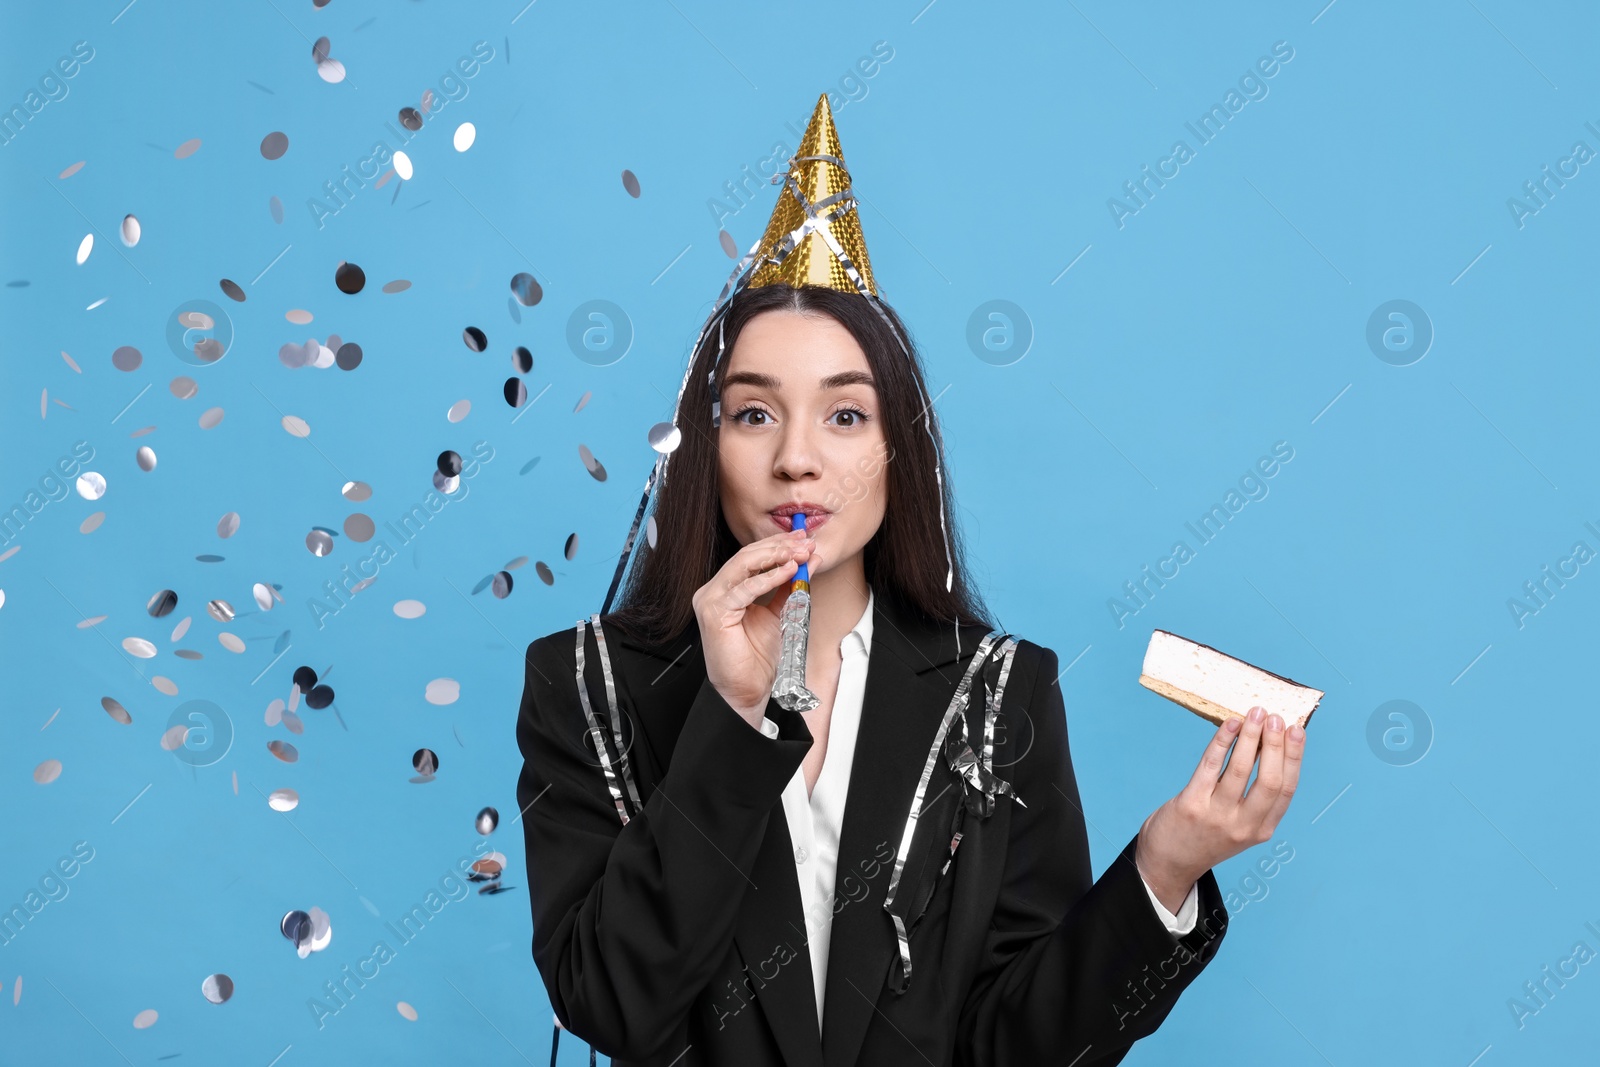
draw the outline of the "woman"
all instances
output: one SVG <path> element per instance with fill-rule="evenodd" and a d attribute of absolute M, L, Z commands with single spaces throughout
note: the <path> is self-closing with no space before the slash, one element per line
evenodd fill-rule
<path fill-rule="evenodd" d="M 1053 650 L 997 632 L 967 579 L 921 364 L 897 315 L 877 297 L 826 95 L 819 101 L 763 240 L 743 259 L 695 347 L 670 433 L 651 433 L 663 455 L 644 492 L 659 482 L 650 547 L 631 571 L 619 608 L 530 643 L 516 737 L 525 762 L 518 782 L 532 907 L 533 955 L 558 1021 L 619 1064 L 839 1067 L 890 1064 L 1118 1064 L 1135 1040 L 1154 1031 L 1218 948 L 1228 919 L 1211 866 L 1271 837 L 1297 784 L 1305 735 L 1259 713 L 1218 728 L 1185 788 L 1150 816 L 1098 880 L 1093 879 Z M 779 611 L 803 562 L 812 600 L 805 680 L 818 706 L 793 711 L 771 698 L 780 650 Z M 616 572 L 620 581 L 639 527 L 637 515 Z M 809 514 L 805 533 L 788 531 L 795 509 Z"/>

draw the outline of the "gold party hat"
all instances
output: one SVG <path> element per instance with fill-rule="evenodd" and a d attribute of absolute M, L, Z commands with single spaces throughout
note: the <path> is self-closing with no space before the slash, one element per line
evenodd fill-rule
<path fill-rule="evenodd" d="M 751 288 L 783 282 L 796 286 L 812 283 L 843 291 L 877 295 L 858 212 L 826 91 L 819 98 L 797 153 L 790 159 L 790 168 L 759 248 L 760 260 L 747 285 Z"/>

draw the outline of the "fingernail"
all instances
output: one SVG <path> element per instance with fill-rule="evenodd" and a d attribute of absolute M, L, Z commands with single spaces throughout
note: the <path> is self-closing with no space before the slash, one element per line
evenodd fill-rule
<path fill-rule="evenodd" d="M 1260 723 L 1265 717 L 1265 712 L 1263 708 L 1257 706 L 1251 708 L 1248 716 L 1250 721 Z"/>
<path fill-rule="evenodd" d="M 1242 721 L 1238 716 L 1230 716 L 1223 726 L 1231 733 L 1237 733 L 1241 729 Z"/>
<path fill-rule="evenodd" d="M 1294 725 L 1289 729 L 1288 734 L 1290 739 L 1297 742 L 1303 740 L 1306 731 L 1299 725 Z"/>
<path fill-rule="evenodd" d="M 1277 713 L 1273 713 L 1267 720 L 1269 730 L 1273 732 L 1279 732 L 1283 730 L 1284 724 L 1282 719 Z"/>

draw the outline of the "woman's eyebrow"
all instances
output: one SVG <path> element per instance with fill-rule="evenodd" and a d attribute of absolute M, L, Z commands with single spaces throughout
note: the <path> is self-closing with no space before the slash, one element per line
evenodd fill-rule
<path fill-rule="evenodd" d="M 776 391 L 781 390 L 781 381 L 774 376 L 759 372 L 749 371 L 731 372 L 724 381 L 723 387 L 728 388 L 735 385 L 744 384 Z M 870 373 L 858 370 L 849 370 L 822 378 L 820 382 L 821 389 L 826 390 L 839 388 L 850 385 L 864 385 L 875 388 L 875 382 Z"/>

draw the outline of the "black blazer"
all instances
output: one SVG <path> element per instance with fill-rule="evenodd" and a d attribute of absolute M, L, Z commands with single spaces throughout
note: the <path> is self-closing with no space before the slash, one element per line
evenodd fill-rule
<path fill-rule="evenodd" d="M 1095 882 L 1070 754 L 1055 652 L 1020 640 L 997 720 L 994 770 L 1022 800 L 1001 794 L 988 818 L 965 817 L 961 842 L 943 875 L 963 783 L 941 756 L 935 763 L 898 888 L 895 912 L 907 905 L 912 973 L 904 994 L 890 988 L 898 939 L 883 904 L 911 806 L 935 733 L 985 629 L 953 626 L 936 624 L 878 592 L 859 730 L 840 841 L 822 1034 L 819 1040 L 805 920 L 781 795 L 813 741 L 801 714 L 767 703 L 780 734 L 768 739 L 739 716 L 706 679 L 697 625 L 661 647 L 636 642 L 601 620 L 624 744 L 642 812 L 619 777 L 610 790 L 576 686 L 576 625 L 529 644 L 517 736 L 524 762 L 518 783 L 533 921 L 532 954 L 560 1024 L 623 1067 L 630 1065 L 797 1067 L 1053 1064 L 1102 1067 L 1120 1062 L 1134 1041 L 1153 1032 L 1219 947 L 1228 918 L 1213 872 L 1200 878 L 1197 927 L 1180 939 L 1157 916 L 1133 861 L 1136 835 Z M 594 631 L 586 628 L 584 666 L 591 706 L 615 762 L 611 706 Z"/>

